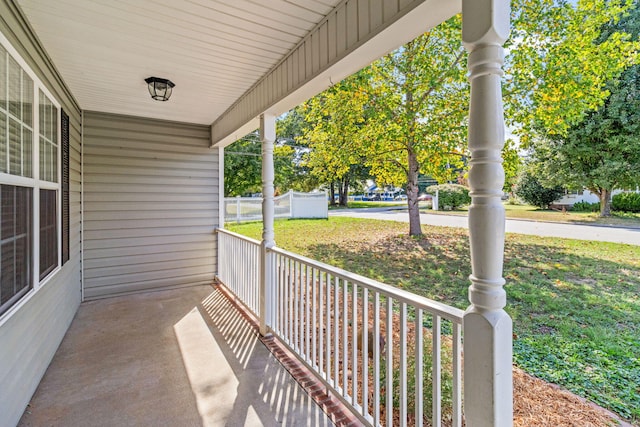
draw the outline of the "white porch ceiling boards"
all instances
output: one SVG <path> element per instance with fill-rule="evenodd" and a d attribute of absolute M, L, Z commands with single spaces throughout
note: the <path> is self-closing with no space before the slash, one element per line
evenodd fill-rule
<path fill-rule="evenodd" d="M 83 109 L 204 124 L 210 124 L 286 55 L 341 0 L 271 0 L 265 1 L 225 0 L 16 0 L 67 84 Z M 150 76 L 168 78 L 177 85 L 169 102 L 154 102 L 149 95 L 144 79 Z"/>
<path fill-rule="evenodd" d="M 202 124 L 212 124 L 212 143 L 224 146 L 257 127 L 257 116 L 264 111 L 280 114 L 460 11 L 462 0 L 55 0 L 14 0 L 19 4 L 82 109 Z M 177 85 L 169 102 L 154 102 L 148 94 L 144 79 L 150 76 L 168 78 Z"/>

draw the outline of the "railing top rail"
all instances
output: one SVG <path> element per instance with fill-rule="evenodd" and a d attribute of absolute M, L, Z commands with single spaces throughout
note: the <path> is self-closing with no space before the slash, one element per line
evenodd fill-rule
<path fill-rule="evenodd" d="M 275 247 L 267 250 L 306 264 L 358 285 L 366 287 L 371 290 L 377 291 L 396 300 L 404 302 L 442 317 L 455 323 L 462 324 L 464 311 L 447 305 L 377 281 L 306 257 Z"/>
<path fill-rule="evenodd" d="M 226 234 L 232 236 L 236 238 L 259 246 L 262 243 L 259 241 L 240 234 L 233 232 L 230 231 L 223 228 L 216 228 L 215 231 L 217 233 Z"/>

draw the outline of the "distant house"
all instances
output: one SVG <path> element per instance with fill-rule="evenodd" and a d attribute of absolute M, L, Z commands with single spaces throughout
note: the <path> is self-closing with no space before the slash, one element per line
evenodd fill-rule
<path fill-rule="evenodd" d="M 586 189 L 581 190 L 566 191 L 564 196 L 554 201 L 550 206 L 553 208 L 557 208 L 561 209 L 563 207 L 568 208 L 579 202 L 596 203 L 600 201 L 598 195 Z M 624 192 L 624 190 L 617 189 L 612 191 L 612 196 Z"/>

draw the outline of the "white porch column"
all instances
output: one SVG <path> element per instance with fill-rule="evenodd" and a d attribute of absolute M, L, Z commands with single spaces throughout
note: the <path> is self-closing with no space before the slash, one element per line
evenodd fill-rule
<path fill-rule="evenodd" d="M 272 280 L 270 256 L 267 250 L 275 246 L 274 223 L 274 171 L 273 150 L 274 142 L 276 138 L 276 119 L 275 115 L 265 113 L 260 116 L 260 134 L 262 145 L 262 191 L 263 199 L 262 206 L 263 228 L 261 248 L 261 252 L 260 291 L 259 295 L 260 303 L 260 335 L 266 335 L 271 322 L 271 311 L 272 303 L 271 299 L 273 285 Z"/>
<path fill-rule="evenodd" d="M 506 293 L 504 289 L 503 268 L 505 217 L 501 199 L 504 176 L 501 153 L 504 142 L 504 125 L 500 78 L 504 55 L 502 45 L 509 35 L 510 0 L 463 0 L 463 23 L 462 38 L 469 55 L 468 63 L 471 92 L 469 128 L 469 147 L 471 154 L 469 177 L 472 201 L 469 211 L 469 225 L 472 272 L 470 278 L 469 299 L 471 303 L 464 316 L 464 410 L 467 426 L 513 426 L 512 344 L 512 320 L 503 309 L 506 304 Z"/>

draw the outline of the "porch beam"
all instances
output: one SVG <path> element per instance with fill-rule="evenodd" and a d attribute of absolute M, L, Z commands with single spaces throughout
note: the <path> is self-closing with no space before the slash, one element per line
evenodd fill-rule
<path fill-rule="evenodd" d="M 273 285 L 269 249 L 275 246 L 274 220 L 274 167 L 273 152 L 276 135 L 276 115 L 267 113 L 263 113 L 260 117 L 260 135 L 262 146 L 262 194 L 263 198 L 262 207 L 263 229 L 261 247 L 260 291 L 259 295 L 260 305 L 260 335 L 268 335 L 271 322 L 272 292 Z"/>
<path fill-rule="evenodd" d="M 353 0 L 343 0 L 295 46 L 261 79 L 224 112 L 211 126 L 212 146 L 230 144 L 258 127 L 256 118 L 263 110 L 282 114 L 307 99 L 335 84 L 389 52 L 460 12 L 462 0 L 377 0 L 373 1 Z"/>
<path fill-rule="evenodd" d="M 500 80 L 504 56 L 503 44 L 509 33 L 510 0 L 463 0 L 463 42 L 469 53 L 468 63 L 471 91 L 468 144 L 471 153 L 469 183 L 472 203 L 468 214 L 472 271 L 470 276 L 469 299 L 471 304 L 463 318 L 464 340 L 464 411 L 467 425 L 471 427 L 486 426 L 513 426 L 512 343 L 512 320 L 503 309 L 506 304 L 506 293 L 504 289 L 503 266 L 505 226 L 505 214 L 501 199 L 504 176 L 501 154 L 504 143 L 504 122 Z"/>

